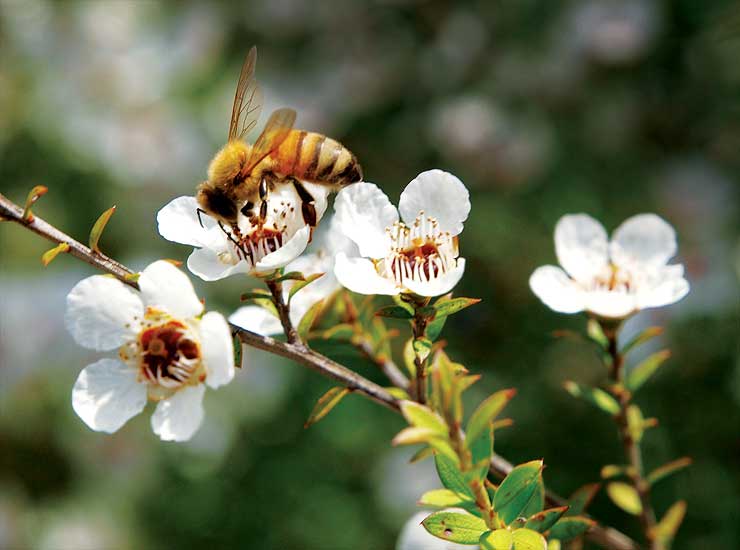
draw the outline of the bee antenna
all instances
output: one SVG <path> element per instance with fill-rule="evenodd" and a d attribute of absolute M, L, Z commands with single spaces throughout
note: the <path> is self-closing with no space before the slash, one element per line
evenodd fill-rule
<path fill-rule="evenodd" d="M 198 219 L 200 224 L 201 228 L 205 228 L 204 227 L 201 217 L 201 213 L 206 213 L 206 211 L 201 208 L 197 208 L 196 210 Z"/>

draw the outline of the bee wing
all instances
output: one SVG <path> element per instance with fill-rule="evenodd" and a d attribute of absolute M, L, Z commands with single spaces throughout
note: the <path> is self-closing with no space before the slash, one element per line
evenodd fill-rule
<path fill-rule="evenodd" d="M 296 118 L 296 112 L 292 109 L 286 108 L 282 108 L 273 112 L 266 124 L 264 129 L 252 147 L 250 156 L 242 171 L 242 174 L 247 174 L 262 160 L 268 155 L 279 147 L 287 137 L 292 128 Z"/>
<path fill-rule="evenodd" d="M 235 95 L 229 129 L 228 140 L 242 139 L 247 133 L 255 127 L 259 117 L 262 105 L 262 92 L 254 76 L 256 64 L 256 47 L 252 47 L 248 53 L 243 64 L 236 90 Z"/>

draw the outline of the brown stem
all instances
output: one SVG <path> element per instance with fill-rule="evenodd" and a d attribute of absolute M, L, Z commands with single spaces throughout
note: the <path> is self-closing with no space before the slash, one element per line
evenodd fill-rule
<path fill-rule="evenodd" d="M 282 283 L 274 280 L 266 279 L 266 283 L 272 295 L 274 304 L 275 304 L 284 332 L 289 343 L 306 347 L 292 323 L 290 319 L 288 304 L 284 300 L 282 289 Z"/>
<path fill-rule="evenodd" d="M 388 391 L 351 370 L 320 354 L 303 346 L 280 341 L 231 325 L 232 330 L 244 344 L 290 359 L 317 372 L 322 375 L 392 410 L 400 413 L 399 403 Z M 36 216 L 31 223 L 23 220 L 23 209 L 0 193 L 0 218 L 17 223 L 33 231 L 48 240 L 57 243 L 66 242 L 70 247 L 70 254 L 79 259 L 115 277 L 133 288 L 138 288 L 138 284 L 129 277 L 134 271 L 103 254 L 95 252 Z M 612 550 L 638 550 L 638 545 L 627 536 L 612 528 L 595 525 L 587 535 L 588 539 L 605 548 Z M 514 465 L 495 453 L 491 458 L 490 474 L 501 480 L 512 471 Z M 553 506 L 565 505 L 566 500 L 547 490 L 546 501 Z"/>
<path fill-rule="evenodd" d="M 416 373 L 415 380 L 415 395 L 417 402 L 424 404 L 426 400 L 427 381 L 426 380 L 427 375 L 426 368 L 426 357 L 423 361 L 415 352 L 414 359 Z M 420 312 L 422 306 L 417 305 L 415 315 L 412 321 L 412 329 L 414 341 L 425 337 L 428 318 Z"/>
<path fill-rule="evenodd" d="M 624 356 L 619 352 L 617 339 L 618 333 L 618 327 L 602 323 L 602 329 L 608 340 L 608 353 L 611 359 L 610 372 L 610 378 L 614 384 L 610 391 L 620 404 L 620 410 L 615 419 L 630 468 L 629 478 L 640 499 L 641 505 L 641 511 L 639 517 L 645 539 L 651 550 L 665 550 L 664 544 L 653 535 L 656 524 L 656 517 L 651 503 L 650 492 L 650 485 L 645 478 L 640 445 L 631 435 L 628 422 L 628 409 L 632 402 L 632 394 L 623 386 L 624 376 Z"/>

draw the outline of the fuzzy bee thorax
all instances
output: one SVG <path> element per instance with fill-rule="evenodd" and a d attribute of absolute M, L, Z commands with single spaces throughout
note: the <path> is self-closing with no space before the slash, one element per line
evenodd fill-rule
<path fill-rule="evenodd" d="M 210 164 L 208 170 L 208 177 L 209 181 L 217 185 L 221 183 L 232 182 L 241 170 L 249 157 L 249 153 L 251 146 L 240 140 L 234 140 L 229 142 L 215 155 Z"/>

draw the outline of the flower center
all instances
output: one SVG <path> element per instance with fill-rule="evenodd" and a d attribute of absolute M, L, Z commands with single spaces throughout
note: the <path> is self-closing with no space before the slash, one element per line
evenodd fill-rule
<path fill-rule="evenodd" d="M 627 271 L 613 264 L 609 264 L 594 280 L 593 287 L 589 290 L 597 290 L 623 292 L 630 293 L 634 288 L 634 283 L 632 275 Z"/>
<path fill-rule="evenodd" d="M 419 282 L 428 282 L 442 276 L 455 266 L 458 253 L 457 238 L 440 230 L 437 220 L 431 217 L 425 217 L 423 210 L 409 227 L 401 221 L 386 229 L 392 243 L 391 250 L 384 260 L 375 264 L 380 274 L 392 278 L 398 285 L 402 286 L 405 280 L 410 279 Z"/>
<path fill-rule="evenodd" d="M 120 358 L 127 362 L 134 359 L 139 375 L 139 381 L 148 384 L 150 397 L 157 399 L 165 397 L 184 385 L 204 382 L 205 372 L 202 366 L 201 349 L 192 328 L 180 321 L 160 311 L 150 307 L 145 313 L 143 327 L 136 340 L 124 345 L 119 352 Z"/>

